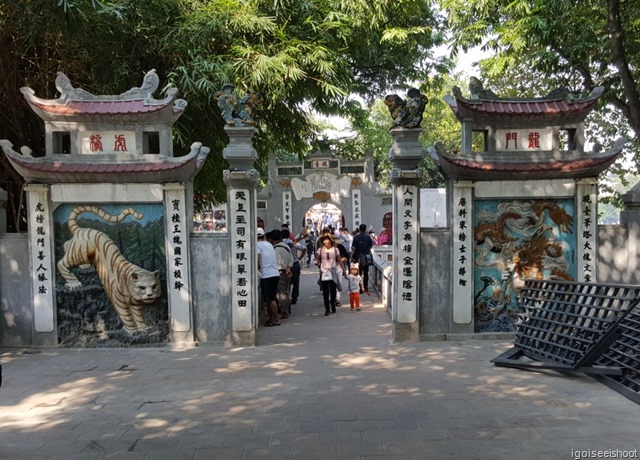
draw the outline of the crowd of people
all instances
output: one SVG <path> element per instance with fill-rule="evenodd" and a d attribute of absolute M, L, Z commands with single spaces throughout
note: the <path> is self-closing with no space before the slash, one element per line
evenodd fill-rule
<path fill-rule="evenodd" d="M 352 233 L 346 228 L 335 229 L 331 226 L 323 227 L 318 235 L 314 230 L 303 229 L 296 237 L 285 223 L 280 230 L 273 230 L 267 233 L 262 228 L 258 228 L 258 264 L 262 296 L 267 308 L 268 319 L 264 325 L 268 327 L 277 326 L 291 314 L 291 305 L 296 304 L 299 296 L 301 267 L 304 263 L 309 268 L 313 260 L 318 269 L 318 284 L 322 292 L 325 312 L 325 317 L 337 312 L 336 307 L 341 306 L 341 295 L 344 289 L 347 292 L 351 311 L 361 311 L 360 294 L 368 293 L 369 275 L 369 268 L 373 263 L 371 250 L 375 244 L 385 244 L 389 240 L 384 238 L 386 231 L 383 227 L 379 238 L 367 228 L 366 224 L 361 224 L 357 230 Z"/>

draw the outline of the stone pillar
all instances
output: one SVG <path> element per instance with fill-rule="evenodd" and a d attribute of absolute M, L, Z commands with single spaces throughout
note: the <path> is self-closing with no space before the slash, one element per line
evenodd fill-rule
<path fill-rule="evenodd" d="M 473 278 L 474 263 L 473 230 L 473 191 L 474 185 L 472 181 L 454 180 L 450 189 L 452 193 L 451 204 L 452 214 L 450 219 L 452 231 L 452 271 L 451 275 L 452 289 L 452 319 L 455 326 L 464 330 L 469 333 L 473 333 Z M 462 332 L 458 328 L 456 332 Z"/>
<path fill-rule="evenodd" d="M 166 258 L 170 331 L 172 344 L 191 344 L 195 342 L 193 323 L 193 297 L 191 289 L 192 283 L 190 272 L 191 263 L 189 256 L 189 236 L 191 228 L 191 220 L 187 203 L 191 201 L 191 195 L 185 195 L 188 189 L 185 183 L 168 183 L 163 185 L 164 194 L 166 249 L 165 247 Z"/>
<path fill-rule="evenodd" d="M 419 215 L 420 203 L 420 183 L 422 172 L 418 165 L 422 157 L 423 149 L 418 139 L 420 129 L 397 128 L 391 131 L 394 141 L 390 151 L 390 158 L 394 165 L 391 175 L 393 186 L 393 213 L 394 217 L 393 244 L 393 279 L 392 303 L 393 341 L 398 342 L 419 340 L 419 280 L 420 242 L 421 244 Z"/>
<path fill-rule="evenodd" d="M 626 249 L 627 253 L 626 262 L 626 272 L 623 282 L 637 285 L 640 281 L 638 273 L 640 269 L 640 182 L 630 189 L 627 193 L 623 194 L 621 198 L 624 204 L 624 208 L 620 213 L 620 223 L 622 227 L 626 229 Z"/>
<path fill-rule="evenodd" d="M 33 321 L 35 334 L 34 345 L 53 346 L 57 345 L 56 316 L 56 311 L 54 299 L 55 276 L 56 272 L 53 248 L 53 231 L 52 212 L 50 204 L 50 190 L 48 185 L 34 184 L 28 184 L 24 186 L 27 193 L 27 210 L 29 241 L 29 254 L 31 269 L 33 308 Z"/>
<path fill-rule="evenodd" d="M 256 232 L 257 224 L 256 189 L 259 179 L 259 172 L 252 167 L 257 155 L 251 143 L 256 128 L 250 127 L 235 127 L 224 126 L 231 143 L 223 150 L 223 156 L 229 163 L 230 169 L 224 171 L 224 181 L 227 186 L 227 226 L 229 234 L 230 248 L 231 290 L 231 340 L 234 345 L 243 346 L 254 346 L 260 300 L 258 296 L 257 255 L 257 236 Z"/>
<path fill-rule="evenodd" d="M 576 185 L 576 229 L 575 233 L 576 237 L 576 274 L 577 281 L 586 282 L 596 282 L 597 266 L 597 236 L 598 232 L 597 223 L 597 188 L 598 182 L 597 178 L 587 178 L 577 180 Z"/>
<path fill-rule="evenodd" d="M 0 233 L 7 233 L 7 224 L 6 209 L 8 198 L 8 193 L 4 190 L 0 188 Z"/>

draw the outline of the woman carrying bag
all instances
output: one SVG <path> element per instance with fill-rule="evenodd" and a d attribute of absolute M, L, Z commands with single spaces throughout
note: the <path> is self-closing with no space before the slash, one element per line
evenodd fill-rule
<path fill-rule="evenodd" d="M 336 312 L 336 299 L 337 289 L 336 280 L 338 276 L 337 271 L 338 264 L 340 263 L 340 254 L 338 249 L 333 246 L 333 242 L 331 236 L 326 236 L 321 239 L 322 245 L 317 251 L 316 256 L 316 260 L 317 264 L 320 268 L 320 278 L 325 310 L 325 317 Z"/>

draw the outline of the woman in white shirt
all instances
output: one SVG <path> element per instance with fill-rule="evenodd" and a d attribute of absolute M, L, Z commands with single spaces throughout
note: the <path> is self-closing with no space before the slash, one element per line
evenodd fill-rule
<path fill-rule="evenodd" d="M 333 242 L 331 236 L 324 236 L 322 239 L 322 246 L 317 250 L 316 257 L 316 261 L 320 269 L 321 284 L 325 309 L 325 316 L 336 312 L 336 284 L 334 278 L 338 264 L 340 260 L 340 254 L 338 249 L 333 246 Z"/>

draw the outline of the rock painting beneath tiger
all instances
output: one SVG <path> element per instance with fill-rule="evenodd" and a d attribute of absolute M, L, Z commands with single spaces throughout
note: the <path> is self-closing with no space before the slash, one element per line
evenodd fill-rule
<path fill-rule="evenodd" d="M 140 344 L 166 341 L 168 336 L 168 314 L 166 288 L 166 268 L 164 248 L 163 209 L 162 204 L 138 204 L 116 205 L 84 204 L 74 205 L 64 204 L 54 211 L 56 264 L 57 269 L 56 286 L 58 333 L 61 343 L 76 346 L 93 346 L 113 344 Z"/>
<path fill-rule="evenodd" d="M 475 257 L 474 278 L 474 332 L 510 332 L 516 330 L 517 312 L 517 297 L 526 279 L 547 279 L 574 280 L 576 272 L 574 247 L 575 243 L 574 228 L 575 207 L 573 200 L 517 200 L 509 201 L 487 200 L 476 200 L 474 220 L 474 253 Z"/>

